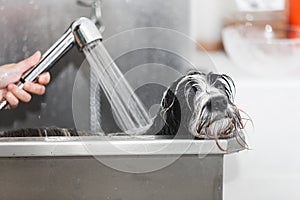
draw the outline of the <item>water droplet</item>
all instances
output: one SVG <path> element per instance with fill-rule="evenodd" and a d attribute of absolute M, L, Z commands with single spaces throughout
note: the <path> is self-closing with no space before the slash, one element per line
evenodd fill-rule
<path fill-rule="evenodd" d="M 43 109 L 47 107 L 47 103 L 41 103 L 42 110 Z"/>
<path fill-rule="evenodd" d="M 3 6 L 2 4 L 0 7 L 0 10 L 4 10 L 5 8 L 4 4 Z"/>
<path fill-rule="evenodd" d="M 29 4 L 33 5 L 31 4 L 34 4 L 34 0 L 30 0 L 29 3 Z"/>
<path fill-rule="evenodd" d="M 41 115 L 38 115 L 38 119 L 41 119 Z"/>

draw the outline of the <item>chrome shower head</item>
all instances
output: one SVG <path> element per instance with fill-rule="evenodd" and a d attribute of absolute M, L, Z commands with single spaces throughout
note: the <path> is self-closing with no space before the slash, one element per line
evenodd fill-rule
<path fill-rule="evenodd" d="M 55 63 L 57 61 L 67 52 L 71 49 L 75 43 L 79 49 L 82 50 L 82 48 L 91 43 L 98 40 L 102 40 L 102 36 L 94 23 L 90 19 L 82 17 L 73 22 L 61 38 L 55 43 L 44 53 L 40 62 L 31 70 L 24 75 L 20 80 L 18 84 L 17 84 L 19 88 L 23 88 L 24 82 L 31 82 L 35 81 L 38 76 L 44 72 L 49 70 Z M 8 104 L 6 100 L 5 100 L 0 103 L 0 110 L 3 110 Z"/>
<path fill-rule="evenodd" d="M 84 46 L 85 46 L 97 40 L 102 40 L 102 36 L 97 28 L 94 23 L 90 20 L 86 18 L 83 17 L 78 19 L 72 23 L 70 29 L 71 29 L 76 43 L 81 50 Z"/>

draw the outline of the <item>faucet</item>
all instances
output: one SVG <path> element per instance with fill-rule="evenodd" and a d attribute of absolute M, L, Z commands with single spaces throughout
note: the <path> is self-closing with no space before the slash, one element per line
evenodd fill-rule
<path fill-rule="evenodd" d="M 55 43 L 44 53 L 40 62 L 31 70 L 24 75 L 20 80 L 18 84 L 17 84 L 19 88 L 23 88 L 25 82 L 31 82 L 35 81 L 38 76 L 44 72 L 49 70 L 55 63 L 58 60 L 66 53 L 76 44 L 80 51 L 81 49 L 87 45 L 93 42 L 98 40 L 102 40 L 102 36 L 95 24 L 88 18 L 83 17 L 74 21 L 60 39 Z M 0 103 L 0 110 L 3 110 L 9 103 L 5 100 Z"/>

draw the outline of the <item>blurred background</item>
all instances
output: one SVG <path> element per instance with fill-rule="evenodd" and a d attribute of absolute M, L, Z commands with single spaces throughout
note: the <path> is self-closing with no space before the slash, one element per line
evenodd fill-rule
<path fill-rule="evenodd" d="M 297 186 L 300 179 L 300 147 L 298 143 L 300 129 L 296 126 L 300 118 L 299 102 L 300 76 L 300 5 L 298 0 L 207 0 L 105 0 L 99 1 L 101 6 L 101 17 L 94 1 L 58 0 L 49 1 L 45 0 L 0 0 L 0 7 L 0 65 L 17 62 L 29 56 L 37 50 L 44 52 L 57 40 L 75 19 L 81 16 L 91 17 L 102 27 L 104 42 L 108 50 L 114 56 L 119 54 L 120 48 L 131 49 L 142 40 L 145 46 L 156 43 L 169 50 L 168 52 L 158 49 L 146 49 L 127 53 L 125 57 L 118 57 L 116 61 L 124 74 L 134 67 L 149 63 L 154 63 L 167 66 L 179 73 L 172 76 L 152 72 L 152 76 L 160 76 L 160 80 L 169 78 L 167 85 L 179 75 L 197 66 L 201 70 L 228 74 L 234 79 L 237 88 L 236 105 L 252 117 L 254 128 L 249 127 L 248 139 L 251 150 L 231 155 L 225 156 L 224 185 L 224 199 L 284 199 L 288 194 L 289 199 L 300 199 L 300 193 Z M 72 96 L 75 79 L 80 79 L 81 74 L 77 74 L 84 60 L 84 55 L 74 48 L 55 65 L 51 71 L 52 79 L 45 96 L 40 97 L 34 96 L 32 103 L 20 105 L 16 110 L 0 112 L 0 130 L 32 127 L 60 127 L 75 128 L 72 110 Z M 158 104 L 165 87 L 153 84 L 140 87 L 137 93 L 148 109 L 154 104 Z M 118 130 L 112 120 L 106 98 L 101 94 L 98 98 L 101 103 L 97 109 L 101 111 L 101 122 L 97 125 L 108 132 Z M 158 31 L 133 31 L 133 37 L 130 31 L 145 27 L 152 27 L 164 31 L 160 36 Z M 90 106 L 87 102 L 91 95 L 88 91 L 80 104 L 89 112 Z M 98 129 L 91 124 L 86 122 L 86 129 Z M 88 121 L 92 121 L 92 115 L 85 115 Z M 144 76 L 136 76 L 136 80 L 144 80 Z M 126 40 L 127 35 L 130 40 Z"/>

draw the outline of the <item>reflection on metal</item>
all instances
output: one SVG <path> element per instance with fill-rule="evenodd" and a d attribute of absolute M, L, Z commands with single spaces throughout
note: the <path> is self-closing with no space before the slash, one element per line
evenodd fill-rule
<path fill-rule="evenodd" d="M 235 138 L 226 140 L 220 140 L 220 144 L 223 148 L 228 149 L 228 152 L 221 151 L 216 145 L 214 140 L 199 140 L 169 139 L 164 137 L 150 136 L 138 136 L 134 137 L 120 136 L 85 136 L 81 137 L 57 137 L 35 138 L 0 138 L 0 157 L 25 157 L 48 156 L 52 157 L 61 156 L 112 156 L 118 155 L 122 156 L 127 155 L 192 155 L 223 154 L 237 152 L 244 149 L 236 142 Z"/>
<path fill-rule="evenodd" d="M 173 200 L 222 200 L 223 165 L 223 155 L 210 155 L 200 159 L 197 155 L 184 155 L 171 165 L 159 170 L 149 173 L 135 174 L 137 173 L 124 173 L 108 167 L 101 163 L 93 157 L 40 157 L 18 158 L 0 158 L 0 179 L 2 184 L 0 188 L 0 199 L 13 199 L 31 200 L 36 199 L 51 200 L 55 199 L 62 200 L 152 200 L 156 199 Z M 154 155 L 152 156 L 110 156 L 106 157 L 107 162 L 118 162 L 135 164 L 142 163 L 146 164 L 155 163 L 174 156 L 170 155 Z"/>

